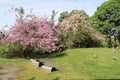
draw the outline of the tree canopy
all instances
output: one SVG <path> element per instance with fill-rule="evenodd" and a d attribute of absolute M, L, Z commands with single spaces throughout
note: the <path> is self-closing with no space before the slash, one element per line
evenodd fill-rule
<path fill-rule="evenodd" d="M 111 29 L 116 28 L 118 29 L 118 33 L 120 36 L 120 0 L 109 0 L 105 2 L 103 4 L 97 8 L 97 10 L 91 18 L 92 22 L 92 26 L 103 34 L 108 35 L 111 30 Z M 120 39 L 118 36 L 119 40 L 120 40 Z"/>

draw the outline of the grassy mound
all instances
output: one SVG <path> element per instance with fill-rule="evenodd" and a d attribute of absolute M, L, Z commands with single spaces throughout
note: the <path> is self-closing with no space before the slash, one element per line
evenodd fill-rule
<path fill-rule="evenodd" d="M 52 72 L 52 73 L 46 71 L 40 68 L 38 68 L 32 65 L 30 61 L 31 60 L 23 59 L 10 59 L 0 58 L 0 65 L 8 65 L 8 64 L 16 66 L 23 66 L 25 69 L 21 71 L 19 71 L 19 73 L 22 77 L 17 78 L 14 80 L 71 80 L 88 79 L 120 79 L 120 54 L 120 50 L 118 49 L 115 50 L 115 54 L 113 54 L 112 49 L 104 48 L 92 48 L 94 49 L 86 48 L 82 48 L 80 49 L 69 49 L 65 51 L 64 52 L 65 55 L 53 57 L 48 56 L 48 58 L 56 64 L 53 65 L 61 69 L 61 71 Z M 113 56 L 115 55 L 117 59 L 118 60 L 113 60 Z M 95 54 L 98 57 L 94 58 Z M 44 59 L 45 58 L 40 58 L 40 60 Z"/>

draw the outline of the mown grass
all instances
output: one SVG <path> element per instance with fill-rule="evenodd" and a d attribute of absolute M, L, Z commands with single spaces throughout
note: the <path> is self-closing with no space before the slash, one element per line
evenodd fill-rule
<path fill-rule="evenodd" d="M 49 58 L 54 62 L 56 67 L 61 68 L 61 71 L 51 72 L 51 73 L 44 70 L 40 68 L 38 68 L 32 65 L 29 59 L 10 59 L 0 58 L 0 66 L 6 65 L 23 66 L 25 69 L 21 71 L 19 71 L 19 74 L 22 76 L 15 79 L 13 80 L 78 80 L 85 79 L 83 80 L 96 79 L 120 79 L 120 50 L 118 49 L 115 50 L 115 55 L 117 56 L 117 60 L 113 60 L 114 53 L 113 55 L 112 49 L 106 48 L 92 48 L 94 49 L 86 48 L 81 48 L 79 49 L 69 49 L 63 52 L 62 56 L 50 56 L 49 54 L 48 58 Z M 97 56 L 97 58 L 95 60 L 93 57 L 94 54 L 98 55 Z M 41 61 L 44 58 L 40 58 Z"/>

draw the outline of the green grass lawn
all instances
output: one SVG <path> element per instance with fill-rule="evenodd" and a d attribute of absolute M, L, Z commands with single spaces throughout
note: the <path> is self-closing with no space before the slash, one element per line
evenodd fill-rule
<path fill-rule="evenodd" d="M 112 49 L 106 48 L 95 48 L 91 50 L 90 48 L 82 48 L 78 49 L 69 49 L 63 52 L 64 54 L 60 56 L 61 55 L 54 57 L 49 57 L 54 63 L 55 61 L 55 66 L 58 67 L 62 68 L 62 70 L 61 71 L 51 72 L 53 73 L 48 72 L 45 70 L 36 67 L 31 64 L 30 60 L 26 59 L 10 59 L 0 58 L 0 66 L 6 65 L 11 64 L 9 65 L 19 66 L 23 66 L 25 69 L 21 71 L 19 71 L 19 74 L 22 76 L 15 79 L 13 80 L 77 80 L 86 79 L 84 80 L 93 79 L 120 79 L 120 50 L 118 49 L 116 49 L 115 55 L 117 56 L 117 60 L 113 60 L 113 55 Z M 94 60 L 93 56 L 95 54 L 99 57 L 95 59 Z M 40 58 L 40 60 L 42 59 L 44 58 Z"/>

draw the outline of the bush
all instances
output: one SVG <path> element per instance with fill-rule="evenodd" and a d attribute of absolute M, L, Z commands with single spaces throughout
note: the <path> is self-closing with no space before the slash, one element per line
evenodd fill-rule
<path fill-rule="evenodd" d="M 42 50 L 38 49 L 34 49 L 33 47 L 23 46 L 19 44 L 21 43 L 16 43 L 12 44 L 9 42 L 5 42 L 1 44 L 0 49 L 0 55 L 1 57 L 12 58 L 18 57 L 27 58 L 35 56 L 37 56 L 38 54 L 42 54 L 43 53 Z"/>
<path fill-rule="evenodd" d="M 115 47 L 115 48 L 119 46 L 119 41 L 116 37 L 115 39 L 111 38 L 111 36 L 107 36 L 106 43 L 107 41 L 107 47 L 111 48 L 114 47 Z"/>
<path fill-rule="evenodd" d="M 22 53 L 22 46 L 21 46 L 18 44 L 12 44 L 9 42 L 5 42 L 1 44 L 3 45 L 0 46 L 0 53 L 2 57 L 7 57 L 7 58 L 19 56 L 22 56 L 21 51 Z"/>

